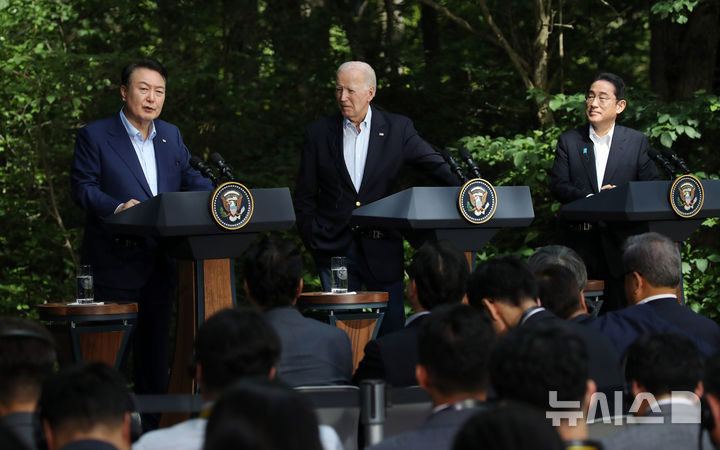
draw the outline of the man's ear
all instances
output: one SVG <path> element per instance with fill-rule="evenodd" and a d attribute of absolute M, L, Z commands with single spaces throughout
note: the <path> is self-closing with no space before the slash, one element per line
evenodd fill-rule
<path fill-rule="evenodd" d="M 488 312 L 492 321 L 501 321 L 502 317 L 497 306 L 494 302 L 487 298 L 482 298 L 482 302 L 484 306 Z"/>
<path fill-rule="evenodd" d="M 623 100 L 618 100 L 616 104 L 616 114 L 620 114 L 625 110 L 626 106 L 626 100 L 622 99 Z"/>
<path fill-rule="evenodd" d="M 418 384 L 423 390 L 427 390 L 430 384 L 429 377 L 427 370 L 424 365 L 418 364 L 415 367 L 415 374 Z"/>
<path fill-rule="evenodd" d="M 295 297 L 293 300 L 292 304 L 295 305 L 297 301 L 303 290 L 304 285 L 304 281 L 302 277 L 299 280 L 297 289 Z"/>
<path fill-rule="evenodd" d="M 126 412 L 123 417 L 122 436 L 123 441 L 130 445 L 132 444 L 131 429 L 131 424 L 132 418 L 130 413 Z"/>
<path fill-rule="evenodd" d="M 646 391 L 645 387 L 641 384 L 636 381 L 637 380 L 633 380 L 632 379 L 631 384 L 632 395 L 635 397 L 641 393 Z"/>
<path fill-rule="evenodd" d="M 46 445 L 48 450 L 56 450 L 54 435 L 53 436 L 52 430 L 47 420 L 42 420 L 42 424 L 45 436 Z"/>
<path fill-rule="evenodd" d="M 589 407 L 592 397 L 597 391 L 597 387 L 595 381 L 589 378 L 586 382 L 586 392 L 585 392 L 583 408 L 586 412 Z"/>
<path fill-rule="evenodd" d="M 277 374 L 277 370 L 275 366 L 272 366 L 270 370 L 268 375 L 268 379 L 272 379 L 271 380 L 275 379 Z"/>
<path fill-rule="evenodd" d="M 694 391 L 693 391 L 698 398 L 702 398 L 704 394 L 704 386 L 702 381 L 699 381 Z"/>

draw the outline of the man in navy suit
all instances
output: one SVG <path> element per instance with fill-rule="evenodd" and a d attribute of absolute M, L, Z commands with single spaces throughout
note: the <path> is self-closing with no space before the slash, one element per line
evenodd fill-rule
<path fill-rule="evenodd" d="M 96 301 L 137 301 L 139 310 L 135 341 L 135 387 L 137 393 L 165 393 L 167 388 L 168 368 L 168 344 L 172 303 L 176 276 L 174 263 L 158 249 L 157 242 L 150 238 L 128 240 L 119 238 L 110 233 L 104 225 L 103 218 L 113 215 L 163 192 L 212 189 L 212 184 L 189 166 L 190 156 L 177 127 L 158 119 L 164 103 L 167 73 L 160 63 L 151 59 L 144 59 L 127 66 L 122 70 L 120 92 L 125 106 L 112 117 L 90 123 L 78 132 L 71 168 L 72 197 L 87 213 L 82 252 L 83 263 L 93 265 Z"/>
<path fill-rule="evenodd" d="M 337 71 L 336 97 L 341 113 L 318 121 L 307 128 L 295 193 L 295 208 L 299 232 L 307 249 L 314 257 L 324 289 L 329 291 L 330 281 L 329 259 L 333 256 L 348 256 L 349 290 L 360 290 L 363 285 L 369 290 L 389 292 L 389 304 L 380 333 L 402 328 L 405 321 L 403 303 L 403 251 L 402 238 L 397 231 L 390 229 L 373 229 L 350 227 L 350 221 L 353 209 L 390 195 L 402 167 L 407 164 L 417 167 L 445 184 L 455 185 L 459 182 L 440 155 L 418 135 L 411 120 L 406 117 L 385 112 L 369 105 L 376 92 L 376 78 L 373 69 L 365 62 L 353 61 L 342 64 Z"/>
<path fill-rule="evenodd" d="M 658 178 L 657 169 L 648 154 L 649 142 L 645 135 L 635 130 L 616 124 L 617 117 L 626 109 L 625 83 L 619 76 L 609 73 L 602 73 L 596 77 L 586 94 L 586 113 L 589 123 L 564 133 L 559 137 L 550 179 L 550 189 L 556 199 L 563 203 L 568 203 L 635 181 L 654 180 Z M 638 232 L 618 227 L 609 228 L 606 223 L 570 223 L 571 233 L 564 234 L 565 244 L 579 252 L 586 263 L 590 278 L 605 280 L 605 309 L 617 309 L 625 305 L 622 289 L 622 275 L 619 271 L 620 248 L 625 237 Z"/>

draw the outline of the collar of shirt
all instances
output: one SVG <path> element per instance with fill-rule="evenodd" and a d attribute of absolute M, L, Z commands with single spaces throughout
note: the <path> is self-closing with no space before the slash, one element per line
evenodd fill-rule
<path fill-rule="evenodd" d="M 468 399 L 449 404 L 447 403 L 438 405 L 433 408 L 432 413 L 434 414 L 443 410 L 448 409 L 452 409 L 458 411 L 471 408 L 478 406 L 478 401 L 469 397 Z"/>
<path fill-rule="evenodd" d="M 589 136 L 594 145 L 594 151 L 596 171 L 597 185 L 598 191 L 600 191 L 605 182 L 604 181 L 604 176 L 608 160 L 615 125 L 614 124 L 606 135 L 602 137 L 597 135 L 592 124 L 589 128 Z"/>
<path fill-rule="evenodd" d="M 522 325 L 531 317 L 536 314 L 540 312 L 545 310 L 545 308 L 540 306 L 537 306 L 526 309 L 523 313 L 519 324 Z"/>
<path fill-rule="evenodd" d="M 143 141 L 141 132 L 129 122 L 122 109 L 120 111 L 120 117 L 123 124 L 131 140 L 137 139 L 141 142 Z M 156 131 L 154 125 L 154 121 L 152 121 L 150 125 L 148 140 L 152 140 L 156 135 Z"/>
<path fill-rule="evenodd" d="M 354 124 L 347 118 L 343 118 L 343 155 L 347 169 L 357 193 L 359 192 L 363 177 L 368 150 L 371 125 L 372 112 L 372 108 L 368 106 L 368 111 L 363 121 L 359 124 L 360 132 L 358 132 Z"/>
<path fill-rule="evenodd" d="M 601 137 L 596 133 L 593 125 L 591 124 L 589 128 L 589 137 L 594 143 L 598 144 L 607 142 L 608 147 L 610 146 L 614 132 L 615 124 L 614 122 L 611 128 L 606 135 Z"/>
<path fill-rule="evenodd" d="M 408 317 L 405 323 L 405 327 L 406 327 L 412 322 L 418 318 L 422 316 L 426 315 L 430 313 L 429 311 L 424 311 L 416 313 L 415 313 Z"/>
<path fill-rule="evenodd" d="M 673 298 L 677 299 L 677 297 L 675 294 L 668 293 L 664 294 L 660 294 L 647 297 L 635 304 L 643 304 L 648 303 L 654 300 L 662 298 Z"/>
<path fill-rule="evenodd" d="M 129 122 L 121 108 L 120 117 L 122 122 L 127 131 L 132 145 L 134 149 L 146 180 L 153 196 L 158 194 L 157 165 L 155 157 L 154 139 L 156 135 L 156 130 L 154 126 L 154 120 L 150 125 L 149 134 L 147 139 L 143 140 L 141 132 L 138 130 Z"/>

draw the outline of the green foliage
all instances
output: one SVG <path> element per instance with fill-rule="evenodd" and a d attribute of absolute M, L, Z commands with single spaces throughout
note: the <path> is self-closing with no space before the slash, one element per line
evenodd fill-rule
<path fill-rule="evenodd" d="M 681 24 L 685 24 L 688 20 L 688 16 L 698 4 L 702 0 L 661 0 L 663 1 L 658 1 L 651 6 L 651 13 L 658 15 L 663 19 L 670 17 L 672 21 Z"/>

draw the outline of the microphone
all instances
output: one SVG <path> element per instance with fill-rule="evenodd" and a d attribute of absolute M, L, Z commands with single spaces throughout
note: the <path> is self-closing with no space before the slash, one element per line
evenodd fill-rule
<path fill-rule="evenodd" d="M 467 181 L 467 177 L 453 157 L 451 152 L 447 149 L 442 149 L 441 154 L 452 170 L 458 178 L 463 185 Z"/>
<path fill-rule="evenodd" d="M 469 151 L 466 147 L 462 147 L 459 149 L 459 153 L 461 160 L 467 164 L 473 174 L 475 178 L 482 178 L 480 171 L 477 165 L 473 159 Z"/>
<path fill-rule="evenodd" d="M 690 170 L 682 159 L 673 151 L 669 148 L 661 147 L 660 152 L 671 160 L 672 160 L 674 164 L 682 170 L 684 174 L 689 174 Z"/>
<path fill-rule="evenodd" d="M 235 178 L 232 172 L 232 168 L 223 158 L 220 154 L 215 152 L 215 153 L 210 154 L 209 159 L 212 162 L 218 167 L 222 175 L 230 181 L 235 181 Z"/>
<path fill-rule="evenodd" d="M 200 172 L 202 176 L 210 179 L 215 187 L 218 185 L 218 180 L 214 173 L 212 169 L 205 164 L 200 158 L 196 156 L 192 156 L 189 161 L 191 167 Z"/>
<path fill-rule="evenodd" d="M 676 168 L 657 150 L 653 148 L 649 148 L 648 153 L 650 157 L 660 163 L 663 168 L 671 179 L 675 177 Z"/>

